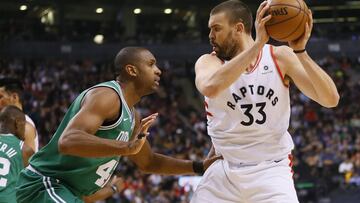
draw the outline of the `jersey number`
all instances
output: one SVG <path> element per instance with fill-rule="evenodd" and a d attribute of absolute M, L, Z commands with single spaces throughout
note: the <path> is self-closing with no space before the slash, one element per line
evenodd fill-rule
<path fill-rule="evenodd" d="M 116 160 L 112 160 L 104 164 L 99 166 L 96 172 L 96 174 L 100 176 L 100 178 L 96 180 L 95 184 L 99 186 L 99 187 L 103 187 L 109 179 L 110 175 L 111 177 L 111 173 L 113 170 L 115 166 L 116 168 L 117 162 Z"/>
<path fill-rule="evenodd" d="M 0 176 L 5 176 L 9 173 L 10 169 L 10 161 L 7 159 L 0 157 Z M 3 178 L 0 177 L 0 187 L 6 187 L 7 181 L 7 179 Z"/>
<path fill-rule="evenodd" d="M 251 114 L 251 110 L 253 106 L 253 104 L 244 104 L 240 106 L 242 109 L 246 109 L 245 110 L 244 114 L 248 117 L 248 121 L 247 122 L 243 121 L 241 121 L 241 124 L 245 126 L 249 126 L 253 124 L 254 120 L 254 116 Z M 258 119 L 255 120 L 255 123 L 260 124 L 261 124 L 265 123 L 266 119 L 266 115 L 264 111 L 263 111 L 266 105 L 265 101 L 260 103 L 256 103 L 255 106 L 258 107 L 258 112 L 261 116 L 262 118 L 260 120 Z"/>

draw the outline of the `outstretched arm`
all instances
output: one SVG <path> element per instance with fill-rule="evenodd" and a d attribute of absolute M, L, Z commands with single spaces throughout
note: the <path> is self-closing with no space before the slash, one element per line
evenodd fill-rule
<path fill-rule="evenodd" d="M 79 112 L 74 116 L 65 129 L 59 140 L 58 146 L 59 152 L 64 154 L 83 157 L 102 157 L 122 155 L 129 155 L 137 153 L 145 142 L 146 138 L 136 139 L 130 142 L 126 142 L 100 138 L 94 135 L 98 130 L 102 123 L 107 120 L 113 120 L 117 118 L 119 113 L 120 103 L 119 97 L 115 91 L 109 88 L 104 87 L 100 87 L 89 91 L 83 103 Z M 155 118 L 151 117 L 147 121 L 149 126 Z"/>
<path fill-rule="evenodd" d="M 129 156 L 129 159 L 133 161 L 139 168 L 142 171 L 146 173 L 151 173 L 171 175 L 190 174 L 195 174 L 193 167 L 193 161 L 174 158 L 164 155 L 158 153 L 154 153 L 151 149 L 151 146 L 147 140 L 140 152 L 134 155 Z M 213 156 L 204 160 L 202 164 L 205 171 L 214 161 L 221 158 L 221 156 Z M 139 123 L 139 116 L 136 112 L 137 122 L 136 127 Z"/>

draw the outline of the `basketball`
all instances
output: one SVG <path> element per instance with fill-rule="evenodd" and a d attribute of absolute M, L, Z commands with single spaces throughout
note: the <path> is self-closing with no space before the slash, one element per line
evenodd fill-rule
<path fill-rule="evenodd" d="M 285 42 L 292 41 L 297 39 L 304 33 L 305 29 L 305 25 L 308 19 L 308 14 L 307 16 L 308 8 L 303 0 L 271 0 L 269 9 L 268 13 L 272 15 L 272 17 L 265 25 L 268 33 L 270 37 L 278 41 Z"/>

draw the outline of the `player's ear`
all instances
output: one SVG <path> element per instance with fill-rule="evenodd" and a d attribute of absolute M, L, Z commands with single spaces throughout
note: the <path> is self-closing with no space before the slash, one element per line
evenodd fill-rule
<path fill-rule="evenodd" d="M 241 22 L 239 22 L 235 24 L 235 26 L 236 32 L 241 33 L 245 32 L 245 27 L 243 23 Z"/>
<path fill-rule="evenodd" d="M 15 125 L 17 136 L 20 140 L 24 140 L 25 126 L 26 122 L 25 124 L 25 120 L 21 119 L 15 119 Z"/>
<path fill-rule="evenodd" d="M 138 73 L 138 71 L 136 67 L 136 66 L 129 64 L 125 66 L 125 69 L 127 73 L 131 76 L 136 77 Z"/>
<path fill-rule="evenodd" d="M 13 104 L 14 103 L 21 101 L 20 100 L 20 99 L 18 94 L 14 92 L 15 93 L 11 93 L 10 97 Z"/>

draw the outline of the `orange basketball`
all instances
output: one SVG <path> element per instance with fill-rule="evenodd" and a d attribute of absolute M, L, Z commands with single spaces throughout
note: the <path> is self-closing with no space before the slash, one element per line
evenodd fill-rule
<path fill-rule="evenodd" d="M 278 41 L 286 42 L 295 40 L 299 38 L 304 32 L 305 28 L 305 24 L 308 19 L 308 14 L 307 16 L 308 8 L 303 0 L 270 0 L 269 14 L 273 16 L 266 24 L 266 29 L 270 37 Z"/>

